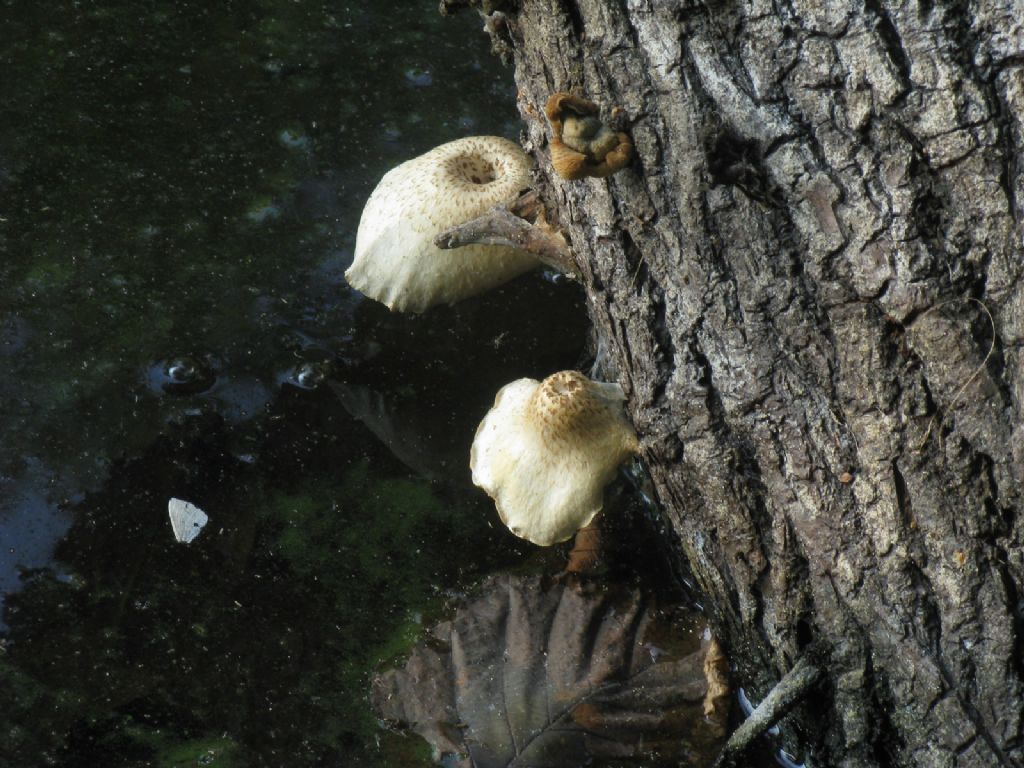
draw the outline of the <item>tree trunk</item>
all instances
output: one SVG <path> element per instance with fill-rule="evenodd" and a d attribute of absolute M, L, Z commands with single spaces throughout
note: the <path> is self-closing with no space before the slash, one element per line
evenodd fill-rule
<path fill-rule="evenodd" d="M 496 47 L 513 56 L 528 148 L 537 158 L 537 188 L 572 247 L 608 362 L 624 387 L 662 508 L 729 648 L 738 680 L 757 702 L 812 644 L 826 649 L 826 680 L 783 724 L 786 740 L 817 766 L 1024 766 L 1024 260 L 1021 223 L 1024 192 L 1024 3 L 981 0 L 967 6 L 931 2 L 685 2 L 662 0 L 523 0 L 481 3 Z M 562 180 L 551 170 L 544 105 L 554 91 L 569 91 L 624 112 L 637 154 L 631 166 L 607 179 Z"/>

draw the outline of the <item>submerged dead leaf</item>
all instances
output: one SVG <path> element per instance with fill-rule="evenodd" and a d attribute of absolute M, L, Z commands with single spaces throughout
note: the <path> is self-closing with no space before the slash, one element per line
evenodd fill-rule
<path fill-rule="evenodd" d="M 480 593 L 458 610 L 454 619 L 434 626 L 428 639 L 414 649 L 404 667 L 379 674 L 373 682 L 372 702 L 382 718 L 417 732 L 433 746 L 435 759 L 447 766 L 475 767 L 567 768 L 609 759 L 642 758 L 644 764 L 707 765 L 721 746 L 719 725 L 705 719 L 703 702 L 708 691 L 703 665 L 709 643 L 701 617 L 659 610 L 652 597 L 636 590 L 564 580 L 549 584 L 544 578 L 500 575 L 485 582 Z"/>

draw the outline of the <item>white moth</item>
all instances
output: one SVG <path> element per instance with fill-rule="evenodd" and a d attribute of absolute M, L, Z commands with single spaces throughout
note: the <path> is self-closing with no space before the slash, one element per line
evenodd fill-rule
<path fill-rule="evenodd" d="M 191 503 L 177 498 L 171 498 L 168 503 L 168 511 L 174 535 L 178 542 L 190 543 L 197 537 L 209 519 L 206 513 Z"/>

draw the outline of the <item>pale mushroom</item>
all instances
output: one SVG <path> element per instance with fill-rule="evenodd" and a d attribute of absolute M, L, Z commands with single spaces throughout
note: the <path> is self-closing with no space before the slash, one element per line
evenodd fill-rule
<path fill-rule="evenodd" d="M 542 382 L 526 378 L 509 383 L 498 392 L 495 403 L 478 428 L 471 451 L 470 464 L 474 483 L 484 489 L 495 501 L 500 518 L 515 535 L 543 546 L 565 541 L 591 522 L 603 506 L 603 488 L 614 478 L 617 468 L 640 448 L 636 433 L 623 414 L 624 391 L 618 384 L 594 382 L 576 371 L 564 371 L 551 375 Z"/>
<path fill-rule="evenodd" d="M 350 285 L 393 310 L 419 312 L 436 305 L 453 303 L 500 285 L 539 265 L 536 257 L 507 245 L 474 244 L 448 250 L 439 249 L 433 242 L 435 235 L 480 216 L 496 205 L 511 203 L 521 190 L 530 186 L 531 160 L 517 144 L 498 136 L 468 137 L 447 143 L 388 171 L 374 190 L 363 210 L 357 234 L 354 262 L 345 275 Z"/>

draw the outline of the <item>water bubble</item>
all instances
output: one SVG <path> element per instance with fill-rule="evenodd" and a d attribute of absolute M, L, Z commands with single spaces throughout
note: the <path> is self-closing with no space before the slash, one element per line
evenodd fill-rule
<path fill-rule="evenodd" d="M 149 370 L 147 378 L 151 390 L 172 394 L 194 394 L 208 390 L 216 382 L 216 370 L 210 359 L 198 356 L 181 355 L 156 362 Z"/>
<path fill-rule="evenodd" d="M 173 362 L 166 368 L 166 372 L 171 381 L 178 383 L 186 382 L 194 377 L 196 369 L 190 360 L 185 359 L 183 360 L 177 360 Z"/>
<path fill-rule="evenodd" d="M 286 128 L 279 133 L 278 139 L 281 144 L 290 149 L 301 150 L 308 149 L 310 145 L 310 139 L 301 130 L 293 128 Z"/>
<path fill-rule="evenodd" d="M 541 273 L 542 279 L 554 285 L 561 285 L 571 281 L 569 277 L 563 273 L 553 269 L 544 268 Z"/>
<path fill-rule="evenodd" d="M 317 388 L 326 379 L 329 369 L 329 365 L 324 362 L 316 362 L 308 361 L 300 364 L 293 369 L 287 376 L 285 380 L 288 383 L 299 388 L 310 390 Z"/>
<path fill-rule="evenodd" d="M 433 77 L 432 72 L 428 69 L 415 66 L 407 69 L 404 74 L 408 83 L 415 87 L 426 87 L 433 84 Z"/>
<path fill-rule="evenodd" d="M 258 224 L 264 223 L 275 220 L 280 218 L 282 214 L 281 208 L 270 201 L 269 203 L 257 204 L 246 213 L 246 217 L 250 222 Z"/>

